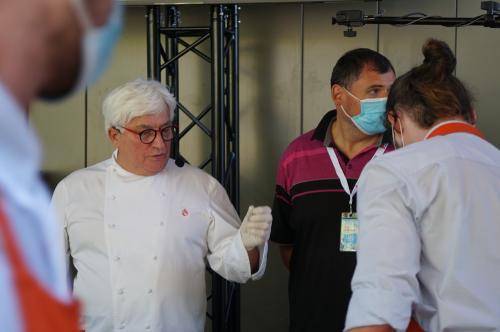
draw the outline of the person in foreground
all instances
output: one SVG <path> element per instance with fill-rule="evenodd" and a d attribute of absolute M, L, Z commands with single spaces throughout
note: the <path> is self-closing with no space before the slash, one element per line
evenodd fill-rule
<path fill-rule="evenodd" d="M 212 177 L 200 169 L 169 159 L 175 129 L 172 124 L 176 102 L 172 94 L 158 81 L 138 79 L 124 84 L 111 92 L 103 102 L 103 113 L 107 135 L 116 149 L 111 158 L 90 167 L 74 172 L 60 182 L 55 190 L 52 201 L 61 223 L 67 257 L 71 256 L 77 272 L 74 282 L 74 293 L 83 303 L 83 327 L 87 332 L 128 331 L 200 332 L 204 330 L 206 311 L 205 271 L 207 263 L 216 273 L 229 280 L 242 283 L 262 276 L 266 266 L 267 244 L 272 220 L 270 207 L 250 207 L 240 227 L 240 220 L 223 187 Z"/>
<path fill-rule="evenodd" d="M 453 74 L 456 60 L 446 42 L 430 39 L 423 46 L 424 62 L 395 81 L 388 96 L 387 117 L 394 131 L 395 144 L 402 148 L 371 163 L 364 170 L 360 180 L 358 203 L 360 223 L 360 242 L 357 265 L 352 283 L 353 295 L 350 302 L 345 329 L 352 332 L 404 331 L 412 314 L 424 331 L 500 331 L 500 209 L 500 151 L 487 141 L 482 133 L 475 127 L 476 117 L 469 93 L 461 82 Z"/>
<path fill-rule="evenodd" d="M 69 332 L 78 331 L 78 306 L 72 299 L 66 276 L 63 257 L 58 242 L 57 225 L 49 208 L 49 194 L 40 176 L 42 154 L 39 141 L 29 123 L 28 116 L 30 105 L 37 98 L 59 99 L 92 83 L 104 68 L 120 33 L 121 11 L 118 0 L 1 0 L 0 6 L 0 332 Z"/>

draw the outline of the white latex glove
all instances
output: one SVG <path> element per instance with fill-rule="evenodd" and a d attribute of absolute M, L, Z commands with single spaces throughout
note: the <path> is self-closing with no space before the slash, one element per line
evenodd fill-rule
<path fill-rule="evenodd" d="M 249 206 L 248 211 L 240 227 L 240 233 L 243 244 L 246 250 L 249 251 L 263 244 L 268 240 L 270 233 L 272 220 L 271 209 L 269 206 L 258 206 L 260 207 Z"/>

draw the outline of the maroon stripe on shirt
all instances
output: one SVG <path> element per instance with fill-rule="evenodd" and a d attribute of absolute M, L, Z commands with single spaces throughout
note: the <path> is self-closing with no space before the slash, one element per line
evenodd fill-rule
<path fill-rule="evenodd" d="M 311 139 L 314 131 L 310 131 L 296 139 L 291 143 L 284 153 L 279 164 L 276 182 L 280 186 L 288 193 L 295 185 L 306 182 L 331 179 L 338 179 L 326 148 L 321 140 Z M 347 179 L 358 179 L 363 168 L 372 158 L 378 147 L 372 146 L 365 149 L 346 164 L 343 159 L 339 154 L 338 150 L 335 149 L 341 167 Z"/>

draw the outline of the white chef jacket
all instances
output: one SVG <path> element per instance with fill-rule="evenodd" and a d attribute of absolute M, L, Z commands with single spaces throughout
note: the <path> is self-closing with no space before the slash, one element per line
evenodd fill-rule
<path fill-rule="evenodd" d="M 358 204 L 358 214 L 360 221 L 360 242 L 357 265 L 352 282 L 353 293 L 349 307 L 345 329 L 362 326 L 389 324 L 398 331 L 404 331 L 408 324 L 412 310 L 418 322 L 425 331 L 475 332 L 484 331 L 500 331 L 500 151 L 479 137 L 466 133 L 456 133 L 424 140 L 383 156 L 372 162 L 365 168 L 359 181 Z"/>
<path fill-rule="evenodd" d="M 207 260 L 211 268 L 226 279 L 238 282 L 246 282 L 250 277 L 259 278 L 264 273 L 267 253 L 267 243 L 261 250 L 259 271 L 252 277 L 248 257 L 238 230 L 240 222 L 237 214 L 222 186 L 212 177 L 201 170 L 187 165 L 179 168 L 171 159 L 163 171 L 153 176 L 139 176 L 128 172 L 119 166 L 114 157 L 88 168 L 76 171 L 59 183 L 54 193 L 53 202 L 64 229 L 66 253 L 71 256 L 78 272 L 74 281 L 74 293 L 83 303 L 83 317 L 84 327 L 87 332 L 140 331 L 203 332 L 206 312 L 205 266 Z"/>
<path fill-rule="evenodd" d="M 40 159 L 41 153 L 36 136 L 30 126 L 25 112 L 18 104 L 4 85 L 0 81 L 0 201 L 6 214 L 17 245 L 22 254 L 26 264 L 35 278 L 53 295 L 62 300 L 69 301 L 70 293 L 66 280 L 64 261 L 58 241 L 58 228 L 49 209 L 49 196 L 45 187 L 39 176 Z M 18 306 L 16 289 L 11 278 L 11 269 L 3 248 L 4 238 L 0 232 L 0 331 L 13 332 L 22 331 L 22 323 Z"/>

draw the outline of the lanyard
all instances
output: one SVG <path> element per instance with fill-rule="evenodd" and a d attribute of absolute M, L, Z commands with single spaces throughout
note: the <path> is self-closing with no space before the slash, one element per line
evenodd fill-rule
<path fill-rule="evenodd" d="M 350 213 L 352 213 L 352 204 L 354 195 L 357 193 L 358 185 L 358 180 L 355 184 L 352 191 L 350 190 L 347 179 L 340 165 L 337 155 L 332 147 L 327 147 L 327 150 L 338 177 L 344 190 L 349 196 L 349 203 Z M 382 155 L 385 151 L 388 145 L 387 143 L 379 147 L 373 156 L 370 161 Z"/>

